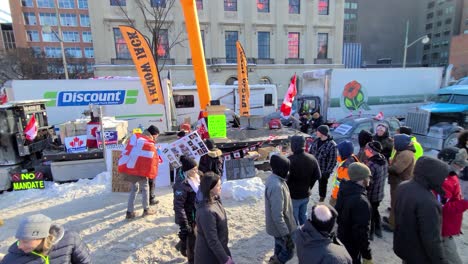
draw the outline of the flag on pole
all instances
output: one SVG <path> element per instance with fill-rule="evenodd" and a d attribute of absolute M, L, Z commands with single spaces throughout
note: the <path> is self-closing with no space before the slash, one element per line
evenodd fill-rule
<path fill-rule="evenodd" d="M 198 133 L 203 140 L 209 138 L 209 135 L 207 126 L 203 113 L 203 111 L 200 111 L 197 123 L 196 129 Z"/>
<path fill-rule="evenodd" d="M 294 75 L 291 79 L 291 81 L 288 89 L 286 94 L 285 95 L 283 102 L 280 109 L 282 118 L 283 117 L 288 119 L 291 114 L 292 106 L 292 104 L 297 93 L 296 84 L 296 74 L 294 74 Z"/>
<path fill-rule="evenodd" d="M 383 112 L 379 112 L 374 118 L 374 119 L 379 120 L 383 120 L 384 119 L 384 115 Z"/>
<path fill-rule="evenodd" d="M 35 115 L 32 115 L 32 116 L 25 128 L 24 131 L 25 136 L 28 141 L 32 141 L 36 138 L 38 131 L 38 127 L 36 122 Z"/>

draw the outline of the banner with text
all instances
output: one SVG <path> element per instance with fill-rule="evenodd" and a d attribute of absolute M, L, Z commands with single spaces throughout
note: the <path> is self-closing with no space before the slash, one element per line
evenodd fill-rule
<path fill-rule="evenodd" d="M 236 42 L 237 54 L 237 65 L 238 85 L 238 89 L 240 104 L 240 116 L 250 116 L 250 91 L 248 79 L 247 60 L 242 46 L 239 41 Z"/>
<path fill-rule="evenodd" d="M 147 104 L 164 104 L 164 97 L 162 92 L 158 69 L 152 52 L 145 38 L 139 31 L 132 27 L 120 25 L 119 27 L 125 40 L 140 78 L 147 100 Z"/>

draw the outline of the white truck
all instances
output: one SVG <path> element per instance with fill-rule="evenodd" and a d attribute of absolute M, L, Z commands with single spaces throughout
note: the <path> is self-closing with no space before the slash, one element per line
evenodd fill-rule
<path fill-rule="evenodd" d="M 170 81 L 164 80 L 162 84 L 165 97 L 165 105 L 157 104 L 150 105 L 146 103 L 145 95 L 138 78 L 121 78 L 123 79 L 56 80 L 15 80 L 7 82 L 3 87 L 9 101 L 15 101 L 45 99 L 49 100 L 46 105 L 49 124 L 54 125 L 77 119 L 83 116 L 83 112 L 88 109 L 88 105 L 102 106 L 104 116 L 114 116 L 118 119 L 128 120 L 129 128 L 135 128 L 140 126 L 147 127 L 151 124 L 155 124 L 163 132 L 172 130 L 174 126 L 178 125 L 188 118 L 193 122 L 197 120 L 200 109 L 196 86 L 176 86 L 171 89 Z M 277 107 L 277 90 L 275 85 L 258 84 L 260 85 L 250 85 L 251 91 L 251 115 L 266 115 L 274 111 Z M 218 100 L 234 112 L 239 112 L 237 85 L 211 85 L 212 100 Z M 171 112 L 171 105 L 175 105 L 175 116 Z M 167 98 L 173 99 L 173 104 Z M 173 121 L 178 121 L 175 125 Z"/>
<path fill-rule="evenodd" d="M 408 111 L 426 102 L 431 96 L 435 95 L 442 84 L 442 79 L 443 68 L 375 68 L 371 69 L 323 69 L 303 72 L 301 86 L 293 106 L 294 113 L 312 113 L 319 111 L 325 121 L 332 123 L 345 117 L 353 115 L 375 115 L 381 112 L 387 117 L 405 118 Z"/>

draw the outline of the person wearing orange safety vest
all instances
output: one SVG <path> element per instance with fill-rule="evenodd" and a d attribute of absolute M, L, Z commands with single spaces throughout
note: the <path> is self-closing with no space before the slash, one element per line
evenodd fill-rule
<path fill-rule="evenodd" d="M 335 206 L 338 196 L 339 188 L 341 181 L 345 180 L 349 180 L 348 169 L 349 165 L 355 162 L 359 162 L 359 159 L 353 153 L 354 147 L 351 141 L 346 140 L 337 145 L 338 153 L 339 155 L 337 159 L 338 161 L 338 166 L 335 172 L 335 176 L 334 176 L 331 196 L 330 201 L 330 205 Z"/>

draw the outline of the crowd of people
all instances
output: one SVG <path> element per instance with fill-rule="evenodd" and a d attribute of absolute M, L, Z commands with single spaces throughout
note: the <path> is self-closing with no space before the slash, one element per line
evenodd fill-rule
<path fill-rule="evenodd" d="M 265 221 L 266 233 L 272 237 L 273 253 L 268 262 L 272 264 L 286 264 L 297 253 L 299 263 L 374 263 L 370 245 L 375 238 L 382 238 L 382 231 L 393 232 L 393 248 L 396 255 L 405 263 L 462 263 L 453 238 L 461 234 L 463 213 L 468 209 L 468 201 L 465 197 L 467 185 L 468 131 L 461 132 L 457 146 L 444 149 L 438 153 L 438 159 L 423 155 L 422 147 L 411 134 L 411 127 L 400 127 L 395 136 L 391 137 L 387 126 L 379 124 L 374 135 L 365 129 L 359 133 L 359 153 L 354 153 L 353 142 L 347 141 L 336 144 L 327 125 L 316 126 L 316 138 L 308 150 L 305 146 L 305 138 L 301 136 L 291 136 L 291 154 L 287 157 L 279 154 L 271 155 L 270 162 L 272 171 L 265 183 Z M 204 142 L 210 152 L 198 161 L 186 156 L 180 156 L 181 167 L 174 174 L 173 195 L 175 222 L 179 227 L 177 249 L 191 263 L 234 263 L 235 259 L 228 246 L 229 236 L 227 215 L 220 199 L 223 168 L 222 153 L 211 139 Z M 67 230 L 44 215 L 38 214 L 23 218 L 19 224 L 16 235 L 17 240 L 0 263 L 92 263 L 89 250 L 78 234 Z M 119 170 L 131 184 L 126 219 L 130 221 L 136 218 L 135 200 L 141 186 L 142 191 L 143 217 L 156 214 L 151 205 L 158 204 L 154 196 L 154 184 L 150 181 L 156 178 L 158 171 L 158 159 L 155 145 L 160 131 L 154 126 L 150 126 L 141 134 L 129 141 L 119 160 Z M 387 181 L 390 186 L 391 204 L 388 217 L 380 217 L 379 207 L 384 197 L 384 188 Z M 319 203 L 313 205 L 309 214 L 307 210 L 312 189 L 318 181 Z M 327 187 L 331 177 L 332 188 L 327 199 Z M 133 150 L 134 145 L 139 147 L 138 151 Z M 133 154 L 143 158 L 137 159 Z"/>

